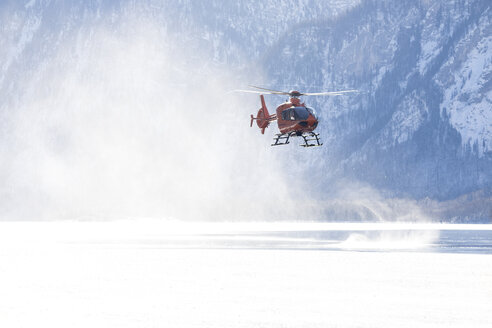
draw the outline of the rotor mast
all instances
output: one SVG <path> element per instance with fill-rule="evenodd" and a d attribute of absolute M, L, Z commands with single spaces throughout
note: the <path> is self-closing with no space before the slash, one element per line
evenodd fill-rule
<path fill-rule="evenodd" d="M 300 100 L 299 97 L 303 94 L 295 90 L 290 90 L 289 93 L 290 98 L 289 100 L 293 105 L 297 107 L 302 105 Z"/>

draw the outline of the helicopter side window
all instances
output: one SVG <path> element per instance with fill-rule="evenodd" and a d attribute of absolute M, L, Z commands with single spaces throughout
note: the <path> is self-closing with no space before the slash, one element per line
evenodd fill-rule
<path fill-rule="evenodd" d="M 281 112 L 282 119 L 285 120 L 289 120 L 288 115 L 288 110 L 285 110 Z"/>
<path fill-rule="evenodd" d="M 289 117 L 291 121 L 296 120 L 296 114 L 294 110 L 295 109 L 289 109 Z"/>
<path fill-rule="evenodd" d="M 293 108 L 289 108 L 291 109 L 287 109 L 283 111 L 282 111 L 281 115 L 283 120 L 296 120 L 296 114 Z"/>

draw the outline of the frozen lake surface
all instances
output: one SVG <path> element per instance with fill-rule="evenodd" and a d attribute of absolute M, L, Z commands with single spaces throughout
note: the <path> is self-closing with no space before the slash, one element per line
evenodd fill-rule
<path fill-rule="evenodd" d="M 443 327 L 492 327 L 492 225 L 473 225 L 358 223 L 186 223 L 143 220 L 139 221 L 89 222 L 0 222 L 0 327 Z"/>

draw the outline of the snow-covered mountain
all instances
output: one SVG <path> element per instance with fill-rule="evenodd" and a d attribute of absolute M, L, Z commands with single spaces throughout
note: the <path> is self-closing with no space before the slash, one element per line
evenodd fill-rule
<path fill-rule="evenodd" d="M 471 210 L 458 216 L 487 218 L 490 214 L 492 183 L 492 11 L 489 0 L 417 1 L 337 0 L 241 1 L 132 1 L 33 0 L 29 1 L 5 1 L 0 4 L 0 101 L 1 135 L 0 150 L 5 158 L 19 156 L 14 152 L 27 141 L 26 128 L 19 128 L 20 114 L 39 106 L 60 108 L 56 119 L 63 120 L 62 107 L 73 100 L 62 91 L 81 92 L 80 85 L 84 85 L 85 105 L 101 108 L 115 104 L 107 100 L 136 91 L 141 103 L 148 104 L 148 97 L 157 97 L 159 88 L 184 96 L 190 90 L 203 89 L 202 93 L 192 94 L 190 100 L 211 92 L 212 87 L 242 88 L 248 83 L 279 89 L 300 89 L 304 91 L 355 89 L 362 91 L 354 96 L 328 98 L 314 97 L 305 100 L 318 110 L 321 119 L 320 132 L 325 146 L 312 152 L 289 148 L 263 158 L 264 162 L 279 161 L 288 174 L 280 179 L 312 180 L 309 185 L 313 192 L 330 195 L 339 179 L 363 182 L 391 197 L 413 198 L 432 209 L 432 213 L 446 213 L 445 217 L 454 217 L 438 204 L 454 207 L 467 201 L 479 202 L 479 215 Z M 233 102 L 219 95 L 202 101 L 202 106 L 241 107 L 236 114 L 252 112 L 258 101 L 238 95 Z M 11 187 L 3 187 L 3 194 L 12 197 L 12 189 L 17 187 L 12 174 L 13 161 L 5 160 L 0 177 Z M 48 137 L 51 147 L 66 148 L 68 131 L 59 130 Z M 228 136 L 237 132 L 235 115 L 229 111 L 219 118 L 228 120 L 223 132 Z M 101 81 L 107 82 L 99 98 L 86 84 L 93 86 Z M 229 176 L 239 177 L 237 162 L 229 168 Z M 188 123 L 194 118 L 192 109 L 182 109 Z M 169 100 L 177 106 L 189 104 L 177 96 Z M 266 100 L 272 108 L 283 99 L 272 97 Z M 276 190 L 289 190 L 289 185 L 281 185 Z M 200 122 L 190 124 L 200 131 Z M 239 148 L 249 148 L 244 141 Z M 126 104 L 137 100 L 128 97 Z M 196 99 L 193 105 L 199 106 L 200 100 Z"/>
<path fill-rule="evenodd" d="M 416 197 L 452 198 L 482 188 L 490 189 L 492 182 L 492 47 L 492 12 L 489 1 L 366 1 L 346 14 L 329 23 L 324 22 L 298 28 L 294 36 L 288 36 L 279 46 L 279 56 L 265 63 L 277 83 L 300 85 L 308 81 L 325 89 L 356 88 L 367 92 L 356 98 L 318 100 L 318 106 L 322 108 L 325 131 L 331 144 L 324 149 L 327 156 L 334 156 L 338 159 L 331 168 L 338 169 L 341 175 L 352 176 L 378 186 Z M 280 69 L 289 66 L 288 72 Z"/>

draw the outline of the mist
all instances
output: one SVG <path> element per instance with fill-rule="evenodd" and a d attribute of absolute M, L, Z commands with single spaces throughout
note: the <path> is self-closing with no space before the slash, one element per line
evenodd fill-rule
<path fill-rule="evenodd" d="M 268 137 L 259 135 L 258 130 L 249 128 L 249 115 L 259 108 L 259 99 L 227 92 L 236 86 L 240 87 L 249 82 L 240 78 L 233 67 L 211 65 L 211 59 L 184 48 L 152 18 L 123 10 L 118 20 L 85 27 L 79 33 L 67 37 L 51 58 L 43 58 L 42 63 L 33 70 L 21 68 L 19 77 L 23 90 L 14 90 L 15 95 L 3 114 L 6 118 L 6 132 L 1 147 L 1 194 L 0 213 L 3 218 L 48 219 L 68 218 L 87 219 L 133 217 L 159 217 L 189 219 L 293 218 L 300 213 L 294 207 L 302 197 L 293 197 L 289 185 L 303 186 L 295 176 L 289 175 L 278 153 L 270 150 Z"/>
<path fill-rule="evenodd" d="M 319 180 L 318 163 L 330 161 L 319 149 L 303 149 L 294 139 L 289 146 L 271 148 L 270 144 L 276 128 L 274 123 L 262 136 L 256 127 L 249 128 L 249 115 L 256 112 L 260 105 L 258 96 L 231 92 L 253 83 L 267 83 L 268 79 L 261 66 L 242 58 L 230 62 L 218 60 L 213 52 L 202 50 L 203 41 L 193 37 L 196 31 L 162 24 L 162 18 L 129 2 L 111 10 L 116 14 L 85 13 L 80 27 L 56 30 L 61 24 L 52 24 L 55 31 L 41 29 L 39 41 L 28 28 L 19 28 L 19 37 L 34 44 L 31 50 L 11 48 L 10 53 L 25 52 L 32 58 L 21 66 L 8 60 L 10 86 L 3 85 L 4 97 L 1 107 L 2 137 L 0 144 L 0 218 L 5 220 L 28 219 L 65 219 L 92 220 L 148 217 L 187 220 L 237 220 L 388 221 L 428 220 L 416 202 L 410 200 L 386 198 L 368 185 L 342 179 L 330 186 Z M 4 17 L 14 26 L 20 18 L 4 9 Z M 267 104 L 272 112 L 281 99 L 267 97 Z M 24 22 L 25 26 L 43 26 L 40 21 Z M 40 57 L 36 51 L 48 48 Z"/>

